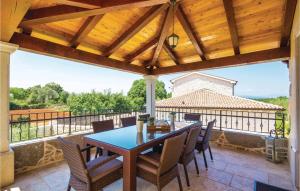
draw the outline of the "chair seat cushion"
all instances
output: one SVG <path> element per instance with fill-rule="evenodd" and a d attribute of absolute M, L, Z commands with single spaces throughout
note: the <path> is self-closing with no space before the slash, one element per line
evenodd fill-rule
<path fill-rule="evenodd" d="M 143 170 L 151 173 L 152 174 L 156 175 L 158 170 L 160 158 L 160 154 L 155 152 L 149 152 L 139 156 L 137 162 L 137 168 L 139 168 Z"/>
<path fill-rule="evenodd" d="M 92 182 L 95 182 L 100 179 L 108 175 L 117 171 L 121 170 L 123 165 L 122 166 L 122 162 L 116 159 L 113 159 L 96 168 L 91 169 L 92 168 L 91 167 L 87 169 L 90 169 L 89 172 L 90 176 L 91 176 Z M 100 156 L 99 158 L 101 158 Z M 102 160 L 104 160 L 103 158 Z"/>

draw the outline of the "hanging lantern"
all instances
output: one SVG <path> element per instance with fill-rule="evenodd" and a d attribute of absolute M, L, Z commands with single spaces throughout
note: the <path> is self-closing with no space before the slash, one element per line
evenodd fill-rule
<path fill-rule="evenodd" d="M 179 36 L 178 35 L 174 33 L 174 24 L 175 16 L 174 12 L 175 8 L 176 0 L 171 0 L 171 2 L 173 6 L 173 33 L 169 36 L 167 40 L 168 40 L 169 47 L 170 46 L 173 50 L 177 45 L 179 40 Z"/>
<path fill-rule="evenodd" d="M 168 38 L 168 42 L 170 46 L 170 47 L 174 49 L 177 45 L 179 40 L 179 36 L 176 34 L 175 33 L 171 34 Z"/>

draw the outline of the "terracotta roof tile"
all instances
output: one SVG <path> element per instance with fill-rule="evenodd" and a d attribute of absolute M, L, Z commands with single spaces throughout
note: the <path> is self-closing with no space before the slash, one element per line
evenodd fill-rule
<path fill-rule="evenodd" d="M 250 110 L 248 109 L 255 110 L 283 110 L 284 108 L 280 106 L 272 104 L 257 101 L 239 97 L 235 96 L 231 96 L 225 95 L 209 90 L 205 89 L 201 89 L 194 92 L 190 93 L 184 95 L 163 100 L 156 102 L 156 106 L 161 107 L 192 107 L 222 109 L 243 109 Z"/>

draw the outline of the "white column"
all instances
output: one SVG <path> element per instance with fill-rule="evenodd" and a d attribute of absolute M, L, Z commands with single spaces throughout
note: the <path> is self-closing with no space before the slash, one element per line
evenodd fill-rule
<path fill-rule="evenodd" d="M 1 89 L 0 96 L 0 187 L 6 186 L 14 182 L 14 155 L 13 151 L 9 148 L 9 84 L 10 62 L 10 56 L 16 49 L 17 51 L 18 46 L 13 44 L 2 42 L 0 40 L 0 91 Z"/>
<path fill-rule="evenodd" d="M 144 77 L 146 84 L 146 112 L 150 114 L 151 116 L 155 117 L 155 93 L 156 81 L 158 77 L 153 75 L 146 75 Z"/>

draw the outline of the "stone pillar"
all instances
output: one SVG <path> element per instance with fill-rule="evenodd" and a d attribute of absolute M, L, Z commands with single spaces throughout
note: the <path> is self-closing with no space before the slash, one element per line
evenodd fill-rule
<path fill-rule="evenodd" d="M 151 75 L 146 75 L 148 76 L 144 76 L 144 77 L 146 84 L 146 112 L 150 114 L 151 116 L 155 117 L 155 91 L 157 76 Z"/>
<path fill-rule="evenodd" d="M 0 187 L 3 187 L 13 183 L 14 179 L 14 155 L 13 151 L 9 148 L 9 87 L 10 55 L 19 47 L 13 44 L 2 42 L 0 40 L 0 91 L 1 89 L 0 96 Z"/>

